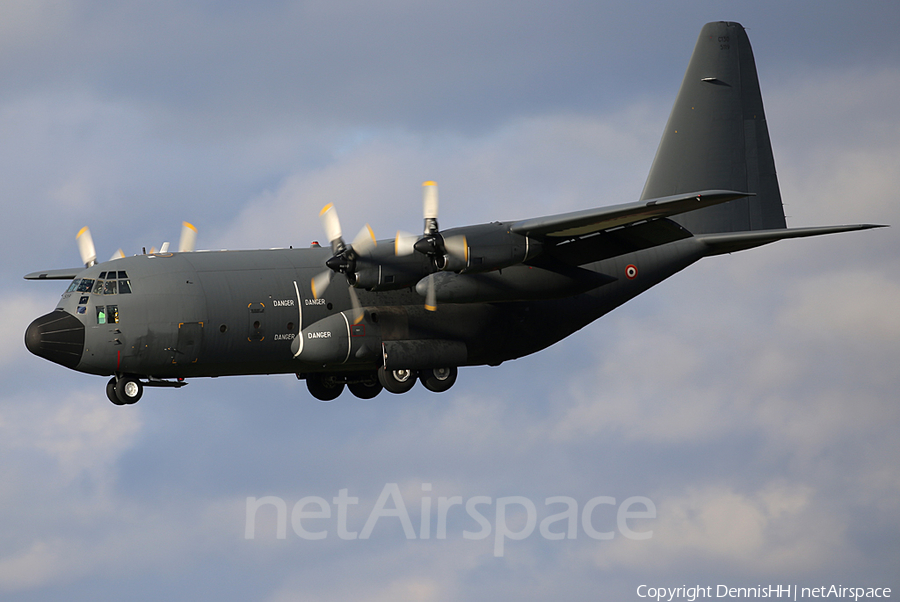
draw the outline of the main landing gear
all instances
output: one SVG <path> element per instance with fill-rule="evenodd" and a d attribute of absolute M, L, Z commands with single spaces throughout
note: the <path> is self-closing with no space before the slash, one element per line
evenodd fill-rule
<path fill-rule="evenodd" d="M 298 374 L 297 378 L 305 378 L 310 395 L 321 401 L 332 401 L 342 393 L 345 387 L 355 396 L 361 399 L 371 399 L 377 396 L 383 389 L 395 394 L 401 394 L 410 391 L 418 380 L 427 389 L 433 392 L 443 392 L 449 390 L 457 380 L 458 368 L 454 367 L 438 368 L 417 371 L 404 369 L 398 370 L 387 370 L 382 366 L 375 372 L 351 373 L 318 373 L 303 375 Z"/>

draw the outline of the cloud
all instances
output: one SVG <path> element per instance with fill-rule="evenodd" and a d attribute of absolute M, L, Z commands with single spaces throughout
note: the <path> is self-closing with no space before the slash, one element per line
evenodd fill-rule
<path fill-rule="evenodd" d="M 658 519 L 653 526 L 652 544 L 622 539 L 596 553 L 594 559 L 599 568 L 610 569 L 619 566 L 629 566 L 656 573 L 683 573 L 700 562 L 711 571 L 723 571 L 726 566 L 741 566 L 743 575 L 765 574 L 772 579 L 789 577 L 796 578 L 835 560 L 833 550 L 843 550 L 844 522 L 828 515 L 815 503 L 816 492 L 806 486 L 773 482 L 756 491 L 744 493 L 720 486 L 691 489 L 680 494 L 658 494 Z"/>
<path fill-rule="evenodd" d="M 516 219 L 638 199 L 644 176 L 659 136 L 647 106 L 642 105 L 617 114 L 598 116 L 571 114 L 546 115 L 518 120 L 476 138 L 437 134 L 427 136 L 401 132 L 376 132 L 342 148 L 326 165 L 301 170 L 285 178 L 276 189 L 254 197 L 226 231 L 215 235 L 212 248 L 243 246 L 280 246 L 323 237 L 316 215 L 326 203 L 335 202 L 347 239 L 368 221 L 381 239 L 392 238 L 397 230 L 418 231 L 421 227 L 421 181 L 437 180 L 441 191 L 440 222 L 444 228 L 490 221 Z M 656 116 L 660 128 L 665 117 L 661 110 Z"/>

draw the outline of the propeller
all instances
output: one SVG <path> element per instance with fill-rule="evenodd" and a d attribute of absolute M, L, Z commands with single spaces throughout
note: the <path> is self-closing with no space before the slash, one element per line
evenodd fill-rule
<path fill-rule="evenodd" d="M 405 256 L 417 252 L 427 255 L 431 260 L 434 271 L 447 268 L 447 256 L 456 260 L 455 264 L 464 266 L 468 264 L 469 247 L 465 235 L 450 236 L 446 238 L 440 233 L 438 222 L 439 202 L 438 187 L 435 181 L 425 181 L 423 185 L 423 210 L 424 226 L 423 235 L 419 237 L 409 233 L 398 231 L 395 240 L 395 256 Z M 433 272 L 427 278 L 425 309 L 429 311 L 436 311 L 436 298 Z"/>
<path fill-rule="evenodd" d="M 97 257 L 95 248 L 89 228 L 86 226 L 80 230 L 76 236 L 76 240 L 81 258 L 86 267 L 90 267 L 96 264 Z"/>
<path fill-rule="evenodd" d="M 97 264 L 97 256 L 96 251 L 89 228 L 86 226 L 80 230 L 76 236 L 76 241 L 81 258 L 87 268 Z M 196 242 L 197 228 L 187 222 L 183 222 L 181 237 L 178 252 L 187 252 L 194 251 Z M 111 256 L 110 261 L 126 257 L 121 247 Z M 164 242 L 161 247 L 159 253 L 165 253 L 169 251 L 170 243 Z M 150 254 L 153 254 L 157 252 L 155 248 L 151 248 Z"/>
<path fill-rule="evenodd" d="M 333 204 L 328 204 L 320 211 L 320 219 L 332 248 L 333 256 L 325 262 L 329 269 L 315 276 L 311 282 L 311 287 L 314 298 L 320 298 L 331 282 L 335 273 L 343 273 L 347 280 L 354 325 L 363 319 L 362 307 L 354 286 L 357 260 L 371 252 L 377 244 L 374 232 L 367 223 L 348 246 L 343 239 L 342 231 L 336 209 Z"/>
<path fill-rule="evenodd" d="M 178 252 L 194 252 L 196 244 L 197 232 L 196 227 L 189 223 L 184 221 L 182 225 L 182 230 L 179 243 Z"/>

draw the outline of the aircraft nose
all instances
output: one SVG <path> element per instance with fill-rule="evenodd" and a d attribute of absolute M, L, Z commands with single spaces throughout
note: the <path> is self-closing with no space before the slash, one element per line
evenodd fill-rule
<path fill-rule="evenodd" d="M 69 313 L 61 310 L 56 310 L 34 320 L 28 327 L 25 334 L 25 344 L 29 351 L 38 356 L 70 368 L 75 368 L 81 359 L 84 347 L 85 330 L 84 326 L 76 317 Z"/>

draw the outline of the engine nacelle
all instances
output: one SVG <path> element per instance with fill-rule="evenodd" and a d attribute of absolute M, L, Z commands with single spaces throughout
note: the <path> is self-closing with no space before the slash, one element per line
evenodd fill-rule
<path fill-rule="evenodd" d="M 536 257 L 542 250 L 540 242 L 510 231 L 508 223 L 495 222 L 488 224 L 448 230 L 442 233 L 448 253 L 444 257 L 444 263 L 440 270 L 449 272 L 470 273 L 487 272 L 512 266 Z"/>
<path fill-rule="evenodd" d="M 540 242 L 510 231 L 508 223 L 494 223 L 447 230 L 441 234 L 446 254 L 438 258 L 438 269 L 445 272 L 470 273 L 488 272 L 519 264 L 537 256 L 542 250 Z M 391 290 L 415 286 L 421 278 L 431 273 L 433 269 L 430 256 L 421 252 L 415 252 L 408 255 L 395 255 L 392 244 L 379 244 L 377 249 L 363 259 L 358 258 L 351 282 L 355 287 L 376 291 Z"/>
<path fill-rule="evenodd" d="M 354 275 L 354 286 L 368 290 L 380 291 L 397 289 L 414 286 L 422 277 L 431 272 L 430 261 L 428 257 L 418 253 L 402 256 L 396 256 L 393 251 L 392 245 L 379 245 L 377 252 L 366 258 L 357 262 L 357 270 Z"/>

